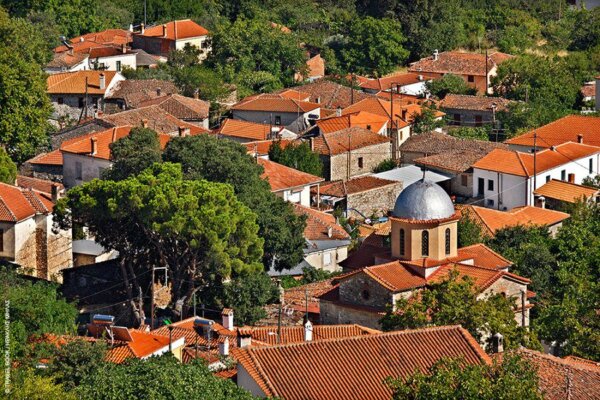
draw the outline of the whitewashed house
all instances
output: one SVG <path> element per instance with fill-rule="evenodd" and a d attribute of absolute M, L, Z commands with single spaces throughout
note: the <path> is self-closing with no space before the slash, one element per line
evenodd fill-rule
<path fill-rule="evenodd" d="M 184 49 L 186 45 L 194 46 L 201 50 L 200 59 L 205 59 L 211 50 L 211 45 L 208 30 L 189 19 L 173 21 L 152 27 L 146 28 L 142 25 L 141 32 L 134 34 L 132 47 L 138 49 L 142 49 L 151 54 L 167 57 L 171 51 Z"/>
<path fill-rule="evenodd" d="M 304 206 L 309 207 L 311 200 L 310 194 L 312 186 L 317 186 L 325 180 L 320 177 L 303 172 L 277 163 L 263 158 L 258 158 L 257 162 L 263 167 L 264 171 L 260 178 L 268 181 L 271 187 L 271 191 L 278 196 L 291 203 L 296 203 Z"/>
<path fill-rule="evenodd" d="M 473 165 L 473 196 L 482 199 L 479 205 L 502 210 L 509 210 L 515 207 L 530 205 L 535 205 L 534 191 L 553 179 L 579 184 L 586 178 L 597 175 L 599 170 L 600 148 L 579 143 L 568 142 L 534 153 L 526 153 L 501 149 L 495 149 Z"/>

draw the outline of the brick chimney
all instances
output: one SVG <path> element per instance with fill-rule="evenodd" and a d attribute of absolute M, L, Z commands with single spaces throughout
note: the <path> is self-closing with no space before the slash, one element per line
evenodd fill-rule
<path fill-rule="evenodd" d="M 51 198 L 53 203 L 56 203 L 60 197 L 60 188 L 58 184 L 54 183 L 51 187 Z"/>
<path fill-rule="evenodd" d="M 104 90 L 106 87 L 106 80 L 105 75 L 104 73 L 100 73 L 99 76 L 99 88 L 100 90 Z"/>
<path fill-rule="evenodd" d="M 180 126 L 178 129 L 179 136 L 181 137 L 185 137 L 190 136 L 190 128 L 184 127 L 185 126 Z"/>
<path fill-rule="evenodd" d="M 199 89 L 195 89 L 193 94 L 193 98 L 197 100 L 199 100 Z"/>
<path fill-rule="evenodd" d="M 167 25 L 165 24 L 164 23 L 162 27 L 163 29 L 163 37 L 167 37 Z"/>
<path fill-rule="evenodd" d="M 143 34 L 145 33 L 145 26 L 142 22 L 140 25 L 140 29 L 142 35 Z"/>
<path fill-rule="evenodd" d="M 222 343 L 219 343 L 219 353 L 221 356 L 225 356 L 225 357 L 229 355 L 229 339 L 226 337 Z"/>
<path fill-rule="evenodd" d="M 493 335 L 491 339 L 492 343 L 492 352 L 495 353 L 503 353 L 503 335 L 499 333 L 497 333 Z"/>
<path fill-rule="evenodd" d="M 575 183 L 575 174 L 573 173 L 569 173 L 568 176 L 568 182 L 571 183 Z"/>
<path fill-rule="evenodd" d="M 308 319 L 304 325 L 304 340 L 307 341 L 312 341 L 313 339 L 313 326 L 312 324 Z"/>
<path fill-rule="evenodd" d="M 91 155 L 96 155 L 97 153 L 97 139 L 96 137 L 92 137 L 91 140 Z"/>
<path fill-rule="evenodd" d="M 127 49 L 126 44 L 122 44 L 122 52 L 124 55 L 127 51 Z"/>
<path fill-rule="evenodd" d="M 578 134 L 577 137 L 577 142 L 581 144 L 583 144 L 583 134 Z"/>
<path fill-rule="evenodd" d="M 228 308 L 224 308 L 222 311 L 222 324 L 225 329 L 232 330 L 234 329 L 234 313 L 233 309 Z"/>

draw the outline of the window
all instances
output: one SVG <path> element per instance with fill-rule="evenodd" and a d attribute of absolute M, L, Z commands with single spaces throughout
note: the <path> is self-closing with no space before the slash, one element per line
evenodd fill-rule
<path fill-rule="evenodd" d="M 453 124 L 456 125 L 460 125 L 461 121 L 461 114 L 453 114 Z"/>
<path fill-rule="evenodd" d="M 550 174 L 549 176 L 548 174 L 545 179 L 547 184 L 549 181 L 550 183 L 551 178 Z"/>
<path fill-rule="evenodd" d="M 474 81 L 474 76 L 472 75 L 468 75 L 467 80 L 469 81 L 467 82 L 473 83 Z"/>
<path fill-rule="evenodd" d="M 358 167 L 362 169 L 363 167 L 363 157 L 359 157 L 358 160 Z"/>
<path fill-rule="evenodd" d="M 105 70 L 106 68 L 105 63 L 99 63 L 98 69 L 101 70 Z"/>
<path fill-rule="evenodd" d="M 3 229 L 0 229 L 0 252 L 3 252 L 4 250 L 4 243 L 3 239 L 4 231 Z"/>
<path fill-rule="evenodd" d="M 488 188 L 487 187 L 488 191 L 493 191 L 494 189 L 494 181 L 492 180 L 488 180 L 488 186 L 487 184 Z"/>
<path fill-rule="evenodd" d="M 281 125 L 281 116 L 275 116 L 275 125 Z"/>
<path fill-rule="evenodd" d="M 207 49 L 208 47 L 208 42 L 209 41 L 205 40 L 201 42 L 201 48 L 203 49 Z"/>
<path fill-rule="evenodd" d="M 488 199 L 486 203 L 488 207 L 494 207 L 495 203 L 494 200 L 490 199 Z"/>
<path fill-rule="evenodd" d="M 465 187 L 469 186 L 468 185 L 468 176 L 464 174 L 462 175 L 461 176 L 461 185 Z"/>
<path fill-rule="evenodd" d="M 593 173 L 593 160 L 591 157 L 589 160 L 589 172 L 590 174 Z"/>
<path fill-rule="evenodd" d="M 369 300 L 370 296 L 370 292 L 366 289 L 364 289 L 361 293 L 362 296 L 364 300 Z"/>
<path fill-rule="evenodd" d="M 82 180 L 82 166 L 81 162 L 77 162 L 75 163 L 75 167 L 76 173 L 75 171 L 76 177 L 74 177 L 78 180 Z"/>
<path fill-rule="evenodd" d="M 400 229 L 399 234 L 399 251 L 400 255 L 404 255 L 405 253 L 405 231 L 404 229 Z"/>
<path fill-rule="evenodd" d="M 451 253 L 451 233 L 450 228 L 446 228 L 445 233 L 445 254 L 448 255 Z"/>
<path fill-rule="evenodd" d="M 122 67 L 122 65 L 121 61 L 116 61 L 116 69 L 117 71 L 121 71 Z"/>
<path fill-rule="evenodd" d="M 78 106 L 79 108 L 83 108 L 84 106 L 84 99 L 83 97 L 79 97 L 78 100 Z"/>
<path fill-rule="evenodd" d="M 561 173 L 561 180 L 564 181 L 566 180 L 566 170 L 562 170 Z"/>
<path fill-rule="evenodd" d="M 331 263 L 331 253 L 324 253 L 323 256 L 323 261 L 324 265 L 330 265 Z"/>
<path fill-rule="evenodd" d="M 421 252 L 423 257 L 425 257 L 429 256 L 429 232 L 425 230 L 423 231 L 422 232 L 422 247 Z"/>
<path fill-rule="evenodd" d="M 475 126 L 478 127 L 482 126 L 483 122 L 482 124 L 483 119 L 481 115 L 475 115 Z"/>
<path fill-rule="evenodd" d="M 372 126 L 370 125 L 366 125 L 366 129 L 369 130 L 373 129 L 372 128 Z"/>
<path fill-rule="evenodd" d="M 60 105 L 64 104 L 64 98 L 62 97 L 58 97 L 57 99 L 57 103 Z"/>

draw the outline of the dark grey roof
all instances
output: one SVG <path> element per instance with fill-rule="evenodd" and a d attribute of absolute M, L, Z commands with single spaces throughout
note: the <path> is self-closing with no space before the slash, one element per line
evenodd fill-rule
<path fill-rule="evenodd" d="M 395 204 L 393 215 L 398 218 L 425 221 L 443 219 L 451 217 L 455 212 L 454 206 L 448 194 L 437 184 L 429 181 L 420 180 L 405 188 L 398 197 Z"/>

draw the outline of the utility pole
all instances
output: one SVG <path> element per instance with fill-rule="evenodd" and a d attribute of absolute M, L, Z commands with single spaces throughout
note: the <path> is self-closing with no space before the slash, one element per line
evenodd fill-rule
<path fill-rule="evenodd" d="M 533 187 L 531 191 L 531 196 L 530 201 L 531 199 L 531 205 L 535 205 L 533 203 L 533 192 L 535 191 L 537 182 L 537 168 L 536 170 L 537 164 L 537 133 L 535 129 L 534 130 L 534 153 L 533 174 Z"/>
<path fill-rule="evenodd" d="M 86 120 L 88 116 L 88 77 L 86 77 L 85 80 L 85 89 L 84 108 L 84 114 Z"/>
<path fill-rule="evenodd" d="M 351 172 L 350 173 L 351 165 L 351 134 L 349 130 L 348 133 L 348 142 L 347 161 L 347 180 L 351 179 L 350 178 Z"/>
<path fill-rule="evenodd" d="M 489 85 L 488 72 L 488 50 L 486 47 L 485 56 L 485 93 L 487 96 L 488 92 Z"/>
<path fill-rule="evenodd" d="M 354 82 L 355 78 L 354 73 L 351 73 L 351 105 L 354 104 Z"/>
<path fill-rule="evenodd" d="M 305 288 L 305 324 L 308 320 L 308 290 L 309 289 Z"/>
<path fill-rule="evenodd" d="M 150 315 L 151 319 L 150 322 L 150 326 L 151 330 L 154 329 L 154 310 L 155 304 L 154 300 L 155 300 L 154 286 L 155 274 L 155 269 L 153 265 L 151 275 L 151 306 Z"/>

